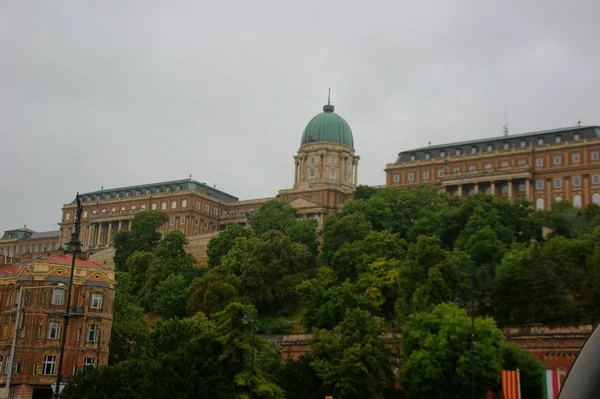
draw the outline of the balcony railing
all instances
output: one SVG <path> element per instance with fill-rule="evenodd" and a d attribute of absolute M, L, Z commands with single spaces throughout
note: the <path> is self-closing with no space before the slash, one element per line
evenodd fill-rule
<path fill-rule="evenodd" d="M 456 172 L 440 177 L 440 182 L 447 184 L 450 182 L 461 182 L 467 180 L 499 180 L 494 178 L 502 176 L 519 175 L 514 178 L 525 177 L 532 172 L 532 167 L 528 165 L 524 165 L 522 166 L 510 166 L 506 167 L 483 169 L 473 171 L 461 172 Z"/>

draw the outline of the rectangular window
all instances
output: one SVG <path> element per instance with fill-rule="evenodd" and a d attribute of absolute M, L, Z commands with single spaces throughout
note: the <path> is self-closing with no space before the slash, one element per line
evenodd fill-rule
<path fill-rule="evenodd" d="M 422 178 L 425 180 L 429 179 L 429 172 L 426 171 L 422 173 Z"/>
<path fill-rule="evenodd" d="M 560 178 L 555 178 L 554 181 L 554 188 L 562 188 L 562 179 Z"/>
<path fill-rule="evenodd" d="M 171 226 L 175 225 L 175 218 L 170 218 L 170 224 Z"/>
<path fill-rule="evenodd" d="M 524 166 L 526 165 L 526 161 L 524 160 L 520 160 L 518 163 L 519 166 Z"/>
<path fill-rule="evenodd" d="M 536 161 L 536 167 L 543 167 L 544 163 L 544 159 L 542 158 L 537 158 Z"/>
<path fill-rule="evenodd" d="M 592 184 L 600 184 L 600 175 L 596 174 L 592 175 Z"/>
<path fill-rule="evenodd" d="M 453 173 L 460 173 L 460 168 L 453 168 Z"/>
<path fill-rule="evenodd" d="M 195 204 L 196 209 L 200 209 L 201 207 L 201 203 L 200 201 L 196 201 L 196 206 Z"/>
<path fill-rule="evenodd" d="M 426 152 L 425 155 L 425 159 L 428 160 L 431 158 L 431 154 L 428 152 Z"/>
<path fill-rule="evenodd" d="M 63 305 L 64 303 L 65 294 L 65 290 L 63 289 L 53 289 L 53 291 L 51 303 L 53 305 Z"/>
<path fill-rule="evenodd" d="M 442 158 L 446 157 L 446 152 L 442 150 L 441 152 L 440 150 L 440 157 L 442 157 Z"/>
<path fill-rule="evenodd" d="M 138 207 L 136 205 L 132 205 L 131 208 L 131 210 L 134 210 Z"/>
<path fill-rule="evenodd" d="M 561 157 L 559 156 L 554 156 L 553 161 L 554 165 L 560 165 L 561 163 Z"/>
<path fill-rule="evenodd" d="M 171 209 L 173 209 L 177 208 L 177 201 L 172 201 L 171 205 Z"/>
<path fill-rule="evenodd" d="M 485 169 L 492 169 L 492 165 L 490 164 L 486 164 L 485 167 Z"/>
<path fill-rule="evenodd" d="M 536 182 L 536 189 L 539 190 L 543 190 L 544 188 L 544 181 L 542 179 L 538 179 Z"/>
<path fill-rule="evenodd" d="M 153 209 L 151 210 L 157 210 L 157 203 L 153 203 L 151 208 Z"/>
<path fill-rule="evenodd" d="M 91 302 L 90 307 L 93 309 L 101 309 L 102 307 L 103 298 L 103 294 L 99 293 L 92 293 L 91 298 Z"/>
<path fill-rule="evenodd" d="M 393 181 L 396 183 L 398 183 L 400 180 L 400 176 L 398 175 L 394 175 L 393 177 Z"/>
<path fill-rule="evenodd" d="M 99 329 L 99 325 L 94 324 L 90 324 L 88 327 L 87 338 L 87 342 L 89 342 L 94 343 L 98 341 Z"/>
<path fill-rule="evenodd" d="M 88 211 L 86 210 L 87 211 L 83 211 L 83 218 L 87 218 L 88 216 Z"/>
<path fill-rule="evenodd" d="M 335 164 L 337 163 L 337 158 L 331 157 L 330 159 L 330 163 Z"/>
<path fill-rule="evenodd" d="M 143 210 L 147 209 L 146 208 L 146 205 L 144 204 L 143 204 L 139 207 Z"/>
<path fill-rule="evenodd" d="M 509 165 L 509 163 L 507 162 L 502 162 L 501 165 L 501 167 L 508 167 Z"/>
<path fill-rule="evenodd" d="M 527 141 L 525 140 L 521 140 L 520 145 L 521 148 L 525 148 L 527 145 Z"/>
<path fill-rule="evenodd" d="M 574 153 L 576 154 L 572 154 L 572 163 L 579 163 L 580 161 L 580 154 L 578 153 Z"/>
<path fill-rule="evenodd" d="M 544 138 L 538 138 L 538 145 L 543 145 L 544 143 Z"/>
<path fill-rule="evenodd" d="M 43 366 L 42 370 L 42 374 L 47 375 L 55 375 L 56 356 L 50 355 L 45 355 L 44 358 Z"/>
<path fill-rule="evenodd" d="M 600 159 L 600 155 L 598 151 L 595 151 L 591 153 L 591 160 L 592 160 L 596 161 Z"/>
<path fill-rule="evenodd" d="M 204 230 L 207 230 L 208 228 L 208 224 L 209 226 L 208 222 L 205 221 L 204 224 Z"/>
<path fill-rule="evenodd" d="M 219 209 L 216 207 L 214 207 L 213 210 L 213 214 L 217 216 L 218 216 L 219 212 Z"/>
<path fill-rule="evenodd" d="M 88 366 L 94 367 L 95 365 L 95 358 L 84 358 L 84 362 L 83 366 L 86 367 L 90 367 Z"/>
<path fill-rule="evenodd" d="M 335 169 L 331 169 L 329 173 L 329 179 L 331 180 L 335 180 L 336 178 L 336 171 Z"/>
<path fill-rule="evenodd" d="M 121 209 L 121 211 L 126 211 L 126 206 L 122 206 Z"/>
<path fill-rule="evenodd" d="M 181 207 L 183 208 L 187 208 L 187 199 L 183 199 L 181 202 Z"/>
<path fill-rule="evenodd" d="M 310 180 L 314 180 L 316 177 L 316 173 L 314 168 L 310 168 L 309 171 L 309 178 Z"/>
<path fill-rule="evenodd" d="M 525 192 L 526 188 L 526 184 L 524 183 L 519 183 L 518 186 L 518 191 L 521 192 Z"/>
<path fill-rule="evenodd" d="M 47 338 L 50 339 L 58 339 L 59 335 L 60 323 L 56 321 L 51 321 L 49 324 L 47 334 Z"/>
<path fill-rule="evenodd" d="M 209 204 L 205 204 L 204 209 L 205 212 L 208 213 L 210 212 L 210 208 Z"/>
<path fill-rule="evenodd" d="M 579 176 L 574 176 L 573 179 L 573 186 L 577 187 L 581 186 L 581 177 Z"/>
<path fill-rule="evenodd" d="M 574 133 L 573 135 L 573 139 L 576 141 L 580 139 L 580 134 L 578 133 Z"/>
<path fill-rule="evenodd" d="M 65 216 L 65 220 L 69 220 L 71 219 L 71 215 L 70 213 L 66 213 Z"/>
<path fill-rule="evenodd" d="M 166 210 L 167 208 L 167 202 L 162 202 L 161 204 L 161 208 L 162 210 Z"/>
<path fill-rule="evenodd" d="M 445 173 L 444 169 L 440 169 L 439 171 L 438 169 L 438 177 L 443 177 Z"/>
<path fill-rule="evenodd" d="M 111 212 L 116 212 L 117 208 L 116 207 L 112 207 L 111 210 Z"/>
<path fill-rule="evenodd" d="M 183 217 L 180 217 L 180 225 L 184 225 L 185 223 L 185 217 L 181 216 Z"/>
<path fill-rule="evenodd" d="M 408 181 L 414 181 L 414 173 L 409 173 L 408 176 Z"/>
<path fill-rule="evenodd" d="M 195 221 L 195 225 L 198 226 L 200 221 L 200 219 L 196 218 Z"/>

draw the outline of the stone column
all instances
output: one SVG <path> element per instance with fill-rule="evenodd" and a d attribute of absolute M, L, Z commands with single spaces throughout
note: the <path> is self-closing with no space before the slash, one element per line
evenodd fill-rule
<path fill-rule="evenodd" d="M 354 162 L 354 185 L 357 186 L 358 184 L 358 162 L 356 159 Z"/>
<path fill-rule="evenodd" d="M 463 196 L 462 189 L 462 184 L 459 184 L 458 187 L 457 191 L 458 195 L 458 197 L 462 197 Z"/>
<path fill-rule="evenodd" d="M 478 183 L 474 183 L 474 192 L 476 195 L 479 191 L 479 185 Z"/>
<path fill-rule="evenodd" d="M 99 248 L 100 246 L 100 242 L 102 230 L 102 225 L 103 224 L 99 223 L 96 225 L 98 226 L 98 230 L 96 240 L 97 240 L 96 244 L 96 248 Z"/>
<path fill-rule="evenodd" d="M 512 189 L 513 191 L 512 183 L 512 179 L 510 179 L 507 181 L 508 187 L 508 200 L 511 201 L 513 200 L 513 196 Z"/>
<path fill-rule="evenodd" d="M 589 178 L 590 174 L 584 174 L 583 177 L 583 187 L 582 206 L 584 207 L 588 205 L 591 202 L 590 197 Z M 584 152 L 585 155 L 588 152 Z"/>
<path fill-rule="evenodd" d="M 490 184 L 490 194 L 494 197 L 496 196 L 495 191 L 495 187 L 496 183 L 495 181 L 491 181 Z"/>
<path fill-rule="evenodd" d="M 565 200 L 572 201 L 571 196 L 570 178 L 571 177 L 567 176 L 565 177 L 564 178 L 564 191 L 563 200 Z"/>
<path fill-rule="evenodd" d="M 294 185 L 296 185 L 298 182 L 298 180 L 299 164 L 297 160 L 295 163 L 294 181 Z"/>
<path fill-rule="evenodd" d="M 108 227 L 107 238 L 105 243 L 105 247 L 111 246 L 110 245 L 111 241 L 112 227 L 113 223 L 112 221 L 108 223 Z"/>
<path fill-rule="evenodd" d="M 525 188 L 526 198 L 528 201 L 532 201 L 531 190 L 531 183 L 530 179 L 525 179 Z"/>
<path fill-rule="evenodd" d="M 545 209 L 550 209 L 553 201 L 553 195 L 552 197 L 553 187 L 553 179 L 551 178 L 547 178 L 544 186 L 545 194 L 546 194 Z"/>
<path fill-rule="evenodd" d="M 344 156 L 345 157 L 341 157 L 340 164 L 340 169 L 341 167 L 340 174 L 340 180 L 342 183 L 346 183 L 347 182 L 347 178 L 346 173 L 347 175 L 346 166 L 346 157 Z"/>
<path fill-rule="evenodd" d="M 119 221 L 118 224 L 118 232 L 122 231 L 122 221 Z"/>
<path fill-rule="evenodd" d="M 96 225 L 91 223 L 90 222 L 89 229 L 89 233 L 87 239 L 87 245 L 88 249 L 93 247 L 94 233 L 95 235 L 96 229 Z"/>
<path fill-rule="evenodd" d="M 132 221 L 133 220 L 129 220 L 128 223 L 128 230 L 126 231 L 131 231 Z"/>

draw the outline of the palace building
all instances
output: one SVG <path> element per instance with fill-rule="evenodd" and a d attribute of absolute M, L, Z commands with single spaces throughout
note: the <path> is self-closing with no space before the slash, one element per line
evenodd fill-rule
<path fill-rule="evenodd" d="M 50 397 L 51 385 L 55 383 L 58 364 L 59 352 L 67 294 L 66 290 L 70 274 L 71 256 L 60 255 L 29 262 L 0 266 L 0 397 L 21 398 Z M 87 366 L 106 365 L 108 361 L 115 283 L 114 273 L 106 267 L 86 260 L 76 259 L 72 292 L 71 314 L 63 361 L 62 374 L 66 381 L 73 375 Z"/>
<path fill-rule="evenodd" d="M 431 184 L 452 196 L 468 196 L 480 192 L 511 200 L 526 199 L 535 204 L 536 209 L 549 209 L 554 201 L 569 200 L 578 208 L 593 203 L 600 204 L 600 126 L 577 126 L 566 128 L 503 136 L 484 139 L 429 146 L 400 152 L 395 163 L 386 164 L 386 186 L 412 186 L 420 184 Z"/>
<path fill-rule="evenodd" d="M 60 252 L 59 241 L 60 231 L 36 232 L 25 227 L 6 231 L 0 239 L 0 265 L 43 257 L 49 256 Z"/>
<path fill-rule="evenodd" d="M 159 210 L 167 213 L 169 221 L 159 229 L 163 233 L 179 229 L 189 237 L 218 232 L 233 224 L 245 224 L 248 217 L 267 201 L 278 198 L 295 207 L 306 217 L 316 219 L 322 227 L 324 216 L 336 213 L 347 199 L 351 198 L 356 187 L 359 157 L 355 154 L 353 134 L 348 123 L 334 111 L 334 106 L 327 102 L 322 111 L 310 120 L 303 132 L 299 149 L 294 157 L 293 188 L 280 190 L 276 197 L 245 200 L 240 200 L 235 196 L 195 180 L 187 179 L 101 190 L 80 194 L 83 207 L 80 238 L 86 251 L 109 247 L 116 233 L 129 230 L 135 213 L 150 210 Z M 60 244 L 67 242 L 74 227 L 76 201 L 63 205 L 60 227 Z"/>

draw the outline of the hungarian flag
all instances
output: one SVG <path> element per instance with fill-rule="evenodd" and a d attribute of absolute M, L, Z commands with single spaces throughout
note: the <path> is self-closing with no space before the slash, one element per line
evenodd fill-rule
<path fill-rule="evenodd" d="M 501 370 L 501 379 L 502 387 L 503 399 L 521 399 L 520 384 L 520 374 L 518 369 L 516 370 Z"/>
<path fill-rule="evenodd" d="M 542 373 L 544 399 L 556 399 L 560 390 L 560 383 L 557 371 L 555 370 L 543 370 Z"/>

